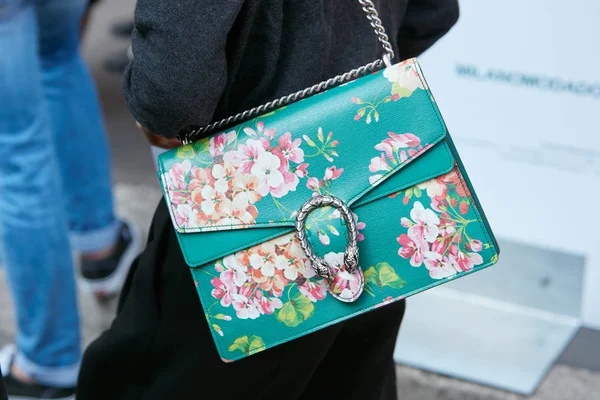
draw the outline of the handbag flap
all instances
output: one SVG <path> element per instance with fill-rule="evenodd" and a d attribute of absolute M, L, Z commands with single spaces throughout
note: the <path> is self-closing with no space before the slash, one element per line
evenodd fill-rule
<path fill-rule="evenodd" d="M 191 144 L 162 154 L 159 159 L 159 173 L 165 197 L 175 228 L 187 246 L 201 246 L 205 255 L 200 259 L 185 258 L 191 266 L 198 265 L 287 232 L 294 226 L 296 211 L 314 194 L 330 194 L 355 207 L 452 170 L 454 160 L 444 139 L 448 132 L 415 59 L 411 59 L 277 110 Z"/>

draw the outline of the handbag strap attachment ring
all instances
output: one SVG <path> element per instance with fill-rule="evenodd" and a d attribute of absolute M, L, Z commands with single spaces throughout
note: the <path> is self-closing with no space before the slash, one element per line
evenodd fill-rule
<path fill-rule="evenodd" d="M 307 257 L 309 259 L 316 274 L 331 281 L 335 278 L 336 274 L 332 267 L 321 257 L 315 254 L 307 238 L 305 228 L 305 222 L 307 217 L 310 212 L 320 207 L 331 206 L 337 209 L 344 220 L 347 229 L 348 237 L 348 241 L 344 256 L 344 263 L 347 271 L 351 273 L 355 272 L 358 267 L 359 261 L 359 252 L 357 242 L 358 235 L 355 221 L 349 208 L 344 201 L 336 197 L 328 195 L 317 195 L 308 200 L 300 209 L 296 217 L 295 230 L 301 246 Z"/>

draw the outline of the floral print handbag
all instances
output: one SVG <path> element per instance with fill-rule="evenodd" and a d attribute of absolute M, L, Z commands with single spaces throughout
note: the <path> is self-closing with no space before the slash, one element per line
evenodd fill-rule
<path fill-rule="evenodd" d="M 216 345 L 224 362 L 234 361 L 493 265 L 498 260 L 498 246 L 425 80 L 415 58 L 391 66 L 393 53 L 371 0 L 359 0 L 386 51 L 384 70 L 381 60 L 272 103 L 206 127 L 199 133 L 219 132 L 193 142 L 193 134 L 183 138 L 185 145 L 159 156 L 159 178 L 185 260 L 190 269 Z M 230 128 L 217 129 L 241 120 L 246 120 Z"/>

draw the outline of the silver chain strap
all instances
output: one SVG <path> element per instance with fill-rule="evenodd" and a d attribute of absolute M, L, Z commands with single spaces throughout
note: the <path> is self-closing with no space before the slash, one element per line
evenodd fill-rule
<path fill-rule="evenodd" d="M 383 57 L 368 64 L 332 78 L 295 93 L 280 98 L 222 120 L 214 122 L 210 124 L 179 136 L 183 144 L 188 144 L 201 137 L 207 134 L 246 120 L 305 98 L 328 89 L 357 78 L 373 71 L 380 69 L 384 66 L 390 66 L 394 56 L 394 52 L 390 43 L 375 6 L 372 0 L 358 0 L 385 52 Z"/>
<path fill-rule="evenodd" d="M 370 22 L 373 28 L 378 39 L 386 53 L 386 54 L 390 61 L 394 59 L 394 52 L 384 28 L 373 1 L 369 0 L 358 0 L 367 16 L 367 18 Z"/>

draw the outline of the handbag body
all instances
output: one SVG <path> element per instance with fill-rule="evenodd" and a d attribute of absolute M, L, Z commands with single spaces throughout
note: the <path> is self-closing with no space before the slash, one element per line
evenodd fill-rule
<path fill-rule="evenodd" d="M 186 263 L 190 270 L 219 354 L 224 362 L 231 362 L 491 266 L 498 260 L 499 248 L 418 63 L 414 58 L 391 66 L 392 52 L 372 2 L 359 0 L 386 52 L 385 58 L 328 81 L 212 125 L 184 137 L 184 146 L 159 155 L 159 178 Z M 207 137 L 192 140 L 201 133 Z"/>

